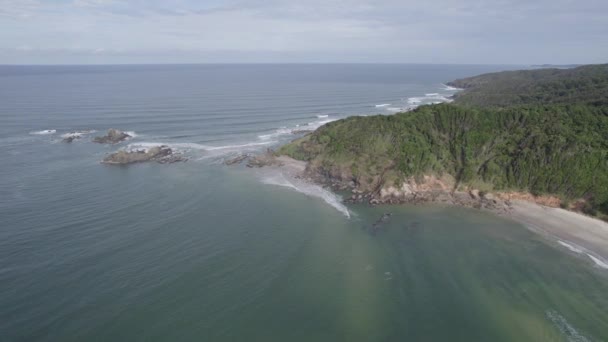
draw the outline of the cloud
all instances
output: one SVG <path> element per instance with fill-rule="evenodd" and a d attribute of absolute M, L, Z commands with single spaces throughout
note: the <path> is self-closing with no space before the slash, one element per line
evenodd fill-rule
<path fill-rule="evenodd" d="M 149 62 L 160 60 L 174 62 L 210 62 L 234 61 L 237 55 L 242 63 L 266 58 L 268 62 L 328 61 L 333 62 L 366 61 L 389 62 L 496 63 L 568 63 L 599 62 L 608 55 L 607 28 L 608 2 L 592 0 L 581 1 L 561 0 L 491 0 L 485 1 L 447 0 L 421 1 L 397 0 L 311 0 L 304 2 L 281 0 L 210 0 L 203 2 L 191 0 L 45 0 L 0 0 L 0 48 L 5 52 L 0 59 L 0 63 L 13 63 L 24 58 L 42 59 L 45 54 L 58 59 L 63 52 L 67 63 L 78 62 L 79 56 L 91 54 L 112 62 L 123 60 Z M 19 46 L 29 46 L 31 50 L 15 50 Z"/>
<path fill-rule="evenodd" d="M 31 17 L 35 13 L 41 9 L 42 5 L 39 1 L 31 0 L 0 0 L 0 20 L 13 19 L 22 19 Z"/>

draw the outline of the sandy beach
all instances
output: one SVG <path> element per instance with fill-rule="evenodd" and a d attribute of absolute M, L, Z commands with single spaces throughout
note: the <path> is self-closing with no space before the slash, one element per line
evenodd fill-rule
<path fill-rule="evenodd" d="M 579 254 L 585 254 L 599 267 L 608 269 L 608 223 L 594 218 L 570 211 L 559 208 L 554 208 L 542 206 L 535 203 L 520 201 L 514 201 L 508 217 L 509 217 L 523 224 L 532 230 L 547 237 L 555 240 L 563 248 Z"/>

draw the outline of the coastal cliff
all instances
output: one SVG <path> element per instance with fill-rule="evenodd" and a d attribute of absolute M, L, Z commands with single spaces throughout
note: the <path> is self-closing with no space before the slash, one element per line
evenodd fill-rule
<path fill-rule="evenodd" d="M 276 153 L 307 162 L 306 175 L 316 181 L 340 190 L 350 190 L 353 194 L 350 201 L 366 201 L 372 204 L 435 201 L 478 206 L 501 206 L 512 199 L 524 199 L 545 205 L 558 206 L 605 218 L 608 213 L 608 79 L 608 64 L 564 70 L 549 69 L 491 74 L 451 82 L 450 85 L 465 88 L 451 104 L 422 106 L 412 111 L 388 116 L 354 117 L 329 123 L 312 133 L 280 148 Z"/>

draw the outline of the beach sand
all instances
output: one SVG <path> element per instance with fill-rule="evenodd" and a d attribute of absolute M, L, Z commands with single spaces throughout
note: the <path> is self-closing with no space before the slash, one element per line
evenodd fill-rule
<path fill-rule="evenodd" d="M 558 208 L 552 208 L 539 205 L 534 203 L 521 201 L 514 201 L 508 217 L 509 217 L 523 224 L 532 230 L 547 237 L 555 239 L 561 246 L 568 249 L 573 252 L 587 255 L 597 266 L 608 269 L 608 223 L 585 215 Z"/>

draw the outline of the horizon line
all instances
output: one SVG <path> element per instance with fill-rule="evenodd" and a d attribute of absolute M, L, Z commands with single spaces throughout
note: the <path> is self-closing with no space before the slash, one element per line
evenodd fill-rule
<path fill-rule="evenodd" d="M 561 63 L 557 64 L 549 63 L 438 63 L 428 62 L 424 63 L 420 62 L 191 62 L 179 63 L 147 62 L 145 63 L 26 63 L 22 64 L 18 63 L 0 63 L 0 67 L 11 66 L 153 66 L 208 65 L 462 65 L 479 66 L 483 65 L 492 66 L 544 66 L 548 67 L 594 65 L 606 64 L 604 63 Z"/>

